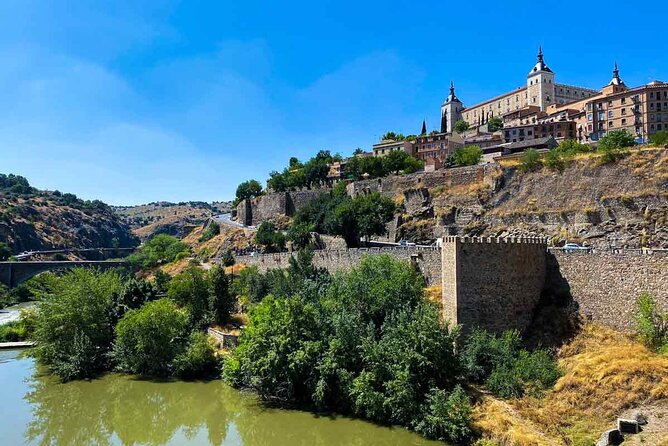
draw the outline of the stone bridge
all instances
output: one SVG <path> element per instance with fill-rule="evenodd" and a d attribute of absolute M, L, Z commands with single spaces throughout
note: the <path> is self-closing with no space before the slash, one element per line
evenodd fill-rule
<path fill-rule="evenodd" d="M 126 266 L 128 262 L 120 261 L 33 261 L 35 262 L 26 261 L 24 262 L 0 262 L 0 282 L 10 288 L 15 287 L 34 276 L 42 272 L 49 271 L 64 270 L 79 267 L 107 269 Z"/>

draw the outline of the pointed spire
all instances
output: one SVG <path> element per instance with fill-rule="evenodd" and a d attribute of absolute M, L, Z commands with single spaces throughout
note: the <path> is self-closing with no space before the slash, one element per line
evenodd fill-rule
<path fill-rule="evenodd" d="M 543 62 L 544 59 L 543 58 L 542 45 L 539 44 L 539 50 L 537 56 L 537 61 L 539 62 Z"/>
<path fill-rule="evenodd" d="M 421 135 L 425 135 L 427 133 L 426 120 L 423 120 L 422 126 Z"/>
<path fill-rule="evenodd" d="M 450 86 L 450 91 L 448 97 L 447 97 L 445 102 L 447 103 L 452 102 L 460 102 L 458 98 L 456 97 L 455 92 L 454 83 L 451 79 Z"/>
<path fill-rule="evenodd" d="M 617 62 L 615 60 L 614 64 L 613 75 L 611 82 L 610 81 L 609 85 L 623 85 L 623 81 L 621 79 L 619 75 L 619 71 Z"/>

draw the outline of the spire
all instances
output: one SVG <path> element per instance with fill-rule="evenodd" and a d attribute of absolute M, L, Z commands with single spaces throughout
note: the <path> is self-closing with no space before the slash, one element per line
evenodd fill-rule
<path fill-rule="evenodd" d="M 542 45 L 539 45 L 539 50 L 537 56 L 537 62 L 528 75 L 528 77 L 530 77 L 534 74 L 538 72 L 552 72 L 552 70 L 545 64 L 544 59 L 542 48 Z"/>
<path fill-rule="evenodd" d="M 615 61 L 614 65 L 613 74 L 612 80 L 610 81 L 609 85 L 624 85 L 624 84 L 619 75 L 619 71 L 617 62 Z"/>
<path fill-rule="evenodd" d="M 427 133 L 426 120 L 423 120 L 422 126 L 421 135 L 425 135 Z"/>
<path fill-rule="evenodd" d="M 454 83 L 451 79 L 450 86 L 450 91 L 448 97 L 447 97 L 445 102 L 447 103 L 452 102 L 461 102 L 455 95 Z"/>
<path fill-rule="evenodd" d="M 537 56 L 537 62 L 542 63 L 544 63 L 544 61 L 542 49 L 542 45 L 539 44 L 539 50 Z"/>

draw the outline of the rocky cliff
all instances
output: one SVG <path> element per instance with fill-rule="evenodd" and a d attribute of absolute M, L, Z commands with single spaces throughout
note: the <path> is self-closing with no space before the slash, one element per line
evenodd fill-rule
<path fill-rule="evenodd" d="M 6 243 L 14 253 L 70 247 L 81 248 L 116 247 L 132 247 L 138 243 L 137 239 L 132 235 L 128 226 L 122 223 L 110 207 L 98 200 L 86 201 L 79 199 L 74 195 L 55 191 L 40 191 L 30 186 L 25 178 L 12 175 L 0 175 L 0 241 Z"/>
<path fill-rule="evenodd" d="M 424 185 L 425 179 L 417 175 L 409 185 L 404 178 L 400 188 L 383 185 L 383 193 L 393 196 L 400 205 L 400 212 L 396 220 L 396 238 L 428 243 L 443 235 L 548 235 L 557 243 L 568 241 L 579 242 L 598 247 L 668 247 L 668 151 L 664 149 L 633 150 L 629 156 L 615 163 L 602 165 L 597 155 L 585 155 L 574 160 L 562 171 L 554 171 L 544 168 L 531 172 L 521 172 L 516 165 L 477 167 L 450 183 Z"/>

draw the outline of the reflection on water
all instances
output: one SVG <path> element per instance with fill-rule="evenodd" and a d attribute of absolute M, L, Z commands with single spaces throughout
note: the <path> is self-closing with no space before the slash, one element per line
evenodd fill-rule
<path fill-rule="evenodd" d="M 61 384 L 51 377 L 35 372 L 32 360 L 13 357 L 5 355 L 5 363 L 0 355 L 0 384 L 20 387 L 25 408 L 14 406 L 27 412 L 22 426 L 6 424 L 5 417 L 0 417 L 0 444 L 15 444 L 4 440 L 3 434 L 20 429 L 26 444 L 43 445 L 160 445 L 166 444 L 263 446 L 268 445 L 421 445 L 435 444 L 403 429 L 382 427 L 342 417 L 321 417 L 305 412 L 266 408 L 251 394 L 240 392 L 218 381 L 185 383 L 176 381 L 160 382 L 142 380 L 122 375 L 110 374 L 100 379 Z M 12 397 L 4 398 L 4 393 L 0 406 L 12 404 Z M 2 413 L 10 407 L 4 406 Z"/>

